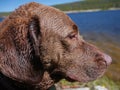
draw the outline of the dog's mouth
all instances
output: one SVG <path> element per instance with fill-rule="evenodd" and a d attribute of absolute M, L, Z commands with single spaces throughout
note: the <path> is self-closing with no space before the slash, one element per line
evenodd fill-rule
<path fill-rule="evenodd" d="M 62 79 L 64 78 L 65 74 L 59 70 L 54 70 L 51 74 L 51 78 L 56 82 L 58 82 Z"/>
<path fill-rule="evenodd" d="M 71 82 L 73 82 L 77 81 L 81 82 L 80 76 L 81 77 L 80 73 L 77 73 L 79 74 L 69 71 L 66 73 L 66 75 L 65 79 Z"/>
<path fill-rule="evenodd" d="M 65 73 L 58 71 L 56 72 L 53 73 L 55 74 L 51 74 L 51 77 L 55 80 L 53 81 L 58 82 L 62 79 L 66 79 L 68 81 L 73 82 L 77 81 L 77 78 L 73 78 L 75 77 L 71 75 L 65 75 Z"/>
<path fill-rule="evenodd" d="M 76 77 L 72 75 L 68 76 L 66 76 L 65 79 L 71 82 L 73 82 L 78 81 Z"/>
<path fill-rule="evenodd" d="M 102 64 L 105 64 L 98 67 L 96 64 L 96 66 L 92 66 L 91 64 L 91 66 L 87 65 L 83 67 L 81 68 L 83 69 L 78 68 L 80 69 L 77 68 L 74 68 L 72 71 L 72 69 L 68 71 L 67 71 L 65 79 L 71 82 L 76 82 L 74 81 L 82 82 L 86 82 L 95 80 L 97 78 L 102 76 L 106 70 L 107 67 L 105 62 Z"/>
<path fill-rule="evenodd" d="M 89 63 L 85 63 L 82 65 L 81 66 L 76 64 L 75 67 L 72 67 L 72 66 L 68 68 L 70 69 L 66 70 L 61 69 L 63 70 L 58 69 L 54 70 L 51 74 L 51 76 L 55 82 L 57 82 L 62 79 L 64 78 L 69 81 L 72 82 L 78 81 L 79 82 L 86 82 L 94 80 L 97 78 L 102 76 L 106 70 L 109 65 L 108 64 L 105 60 L 96 60 L 99 62 L 92 62 L 91 64 Z"/>
<path fill-rule="evenodd" d="M 76 77 L 72 74 L 66 75 L 66 73 L 64 72 L 58 71 L 60 70 L 55 70 L 51 75 L 52 79 L 56 82 L 58 82 L 62 79 L 66 79 L 68 81 L 73 82 L 78 81 L 78 78 Z"/>

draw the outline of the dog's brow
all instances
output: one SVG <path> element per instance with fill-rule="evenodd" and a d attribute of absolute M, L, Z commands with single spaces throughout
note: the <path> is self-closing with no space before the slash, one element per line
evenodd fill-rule
<path fill-rule="evenodd" d="M 78 30 L 76 29 L 72 30 L 74 31 L 69 32 L 67 36 L 66 37 L 72 34 L 77 34 L 78 32 Z"/>
<path fill-rule="evenodd" d="M 72 29 L 68 30 L 69 32 L 64 36 L 66 37 L 71 34 L 76 33 L 77 35 L 78 31 L 78 27 L 74 24 L 73 26 L 72 24 Z"/>
<path fill-rule="evenodd" d="M 73 30 L 74 34 L 76 32 L 77 34 L 78 30 L 78 27 L 74 24 L 72 27 L 74 31 Z"/>
<path fill-rule="evenodd" d="M 75 30 L 79 29 L 78 28 L 75 24 L 71 27 Z"/>

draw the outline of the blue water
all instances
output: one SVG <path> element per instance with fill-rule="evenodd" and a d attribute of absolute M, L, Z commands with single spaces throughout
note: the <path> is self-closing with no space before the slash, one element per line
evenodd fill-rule
<path fill-rule="evenodd" d="M 120 35 L 120 10 L 112 10 L 114 11 L 110 10 L 112 11 L 106 11 L 92 12 L 88 12 L 72 13 L 68 14 L 78 26 L 80 30 L 82 33 L 87 32 L 104 32 L 105 34 L 105 32 L 109 33 L 107 32 L 111 33 L 109 32 L 114 33 L 119 33 Z"/>
<path fill-rule="evenodd" d="M 112 39 L 112 42 L 119 43 L 120 45 L 120 10 L 108 10 L 110 11 L 106 11 L 90 12 L 86 12 L 72 13 L 68 14 L 75 23 L 76 23 L 80 30 L 81 35 L 86 39 L 92 40 L 94 41 L 98 41 L 98 42 L 102 40 L 103 41 L 105 42 L 106 39 L 108 42 L 108 38 L 111 42 Z"/>
<path fill-rule="evenodd" d="M 3 19 L 5 18 L 0 18 L 0 23 Z"/>
<path fill-rule="evenodd" d="M 69 13 L 68 16 L 70 16 L 75 23 L 76 23 L 79 28 L 81 33 L 83 34 L 87 32 L 98 32 L 98 33 L 100 32 L 112 34 L 115 36 L 118 35 L 120 36 L 120 10 L 109 10 L 111 11 L 106 11 L 90 12 L 85 12 L 73 13 Z M 2 19 L 4 18 L 0 18 L 0 21 L 4 20 Z"/>

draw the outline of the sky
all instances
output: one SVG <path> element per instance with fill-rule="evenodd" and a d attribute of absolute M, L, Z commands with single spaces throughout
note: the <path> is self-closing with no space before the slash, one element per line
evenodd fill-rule
<path fill-rule="evenodd" d="M 51 6 L 49 5 L 52 5 L 59 4 L 72 2 L 77 1 L 81 1 L 79 0 L 0 0 L 0 12 L 9 12 L 14 10 L 20 6 L 20 5 L 30 2 L 34 2 L 32 1 L 36 2 L 47 5 Z"/>

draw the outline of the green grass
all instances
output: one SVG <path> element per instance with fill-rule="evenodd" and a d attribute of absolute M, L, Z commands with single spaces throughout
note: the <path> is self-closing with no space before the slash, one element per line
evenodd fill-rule
<path fill-rule="evenodd" d="M 77 88 L 82 87 L 88 87 L 91 89 L 89 90 L 94 90 L 94 87 L 97 86 L 101 86 L 107 88 L 109 90 L 120 90 L 120 85 L 112 80 L 105 76 L 103 77 L 98 79 L 92 82 L 86 83 L 82 83 L 84 84 L 77 82 L 72 83 L 65 80 L 66 79 L 61 80 L 59 84 L 61 88 L 67 87 L 68 88 L 72 88 L 79 87 Z"/>
<path fill-rule="evenodd" d="M 96 81 L 88 83 L 87 85 L 92 88 L 90 89 L 92 89 L 94 85 L 95 86 L 99 85 L 105 87 L 109 90 L 120 90 L 120 88 L 119 84 L 116 83 L 112 80 L 105 76 L 104 77 L 96 80 Z"/>

